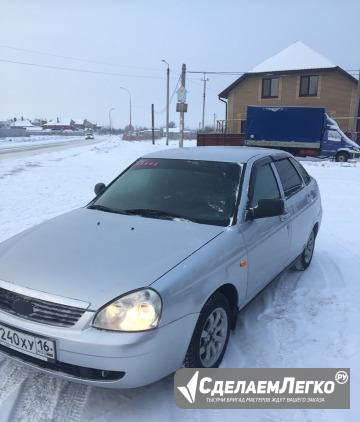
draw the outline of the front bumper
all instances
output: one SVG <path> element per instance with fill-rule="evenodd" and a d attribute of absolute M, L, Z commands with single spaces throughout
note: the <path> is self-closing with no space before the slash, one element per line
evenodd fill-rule
<path fill-rule="evenodd" d="M 351 151 L 350 154 L 350 159 L 359 159 L 360 157 L 360 151 Z"/>
<path fill-rule="evenodd" d="M 1 348 L 0 353 L 4 353 L 14 359 L 36 368 L 44 372 L 50 373 L 68 380 L 85 383 L 91 385 L 110 388 L 131 388 L 143 386 L 154 382 L 174 372 L 181 367 L 199 314 L 191 314 L 183 317 L 169 324 L 153 330 L 135 333 L 111 332 L 93 328 L 90 323 L 94 315 L 94 312 L 86 312 L 82 318 L 84 323 L 72 328 L 57 327 L 30 321 L 0 311 L 0 322 L 19 330 L 50 338 L 55 341 L 58 365 L 45 367 L 42 361 L 31 359 L 20 353 L 15 353 L 10 349 Z M 76 375 L 70 373 L 65 369 L 69 367 L 76 367 L 95 370 L 96 379 L 81 376 L 87 371 L 75 371 Z M 109 379 L 105 379 L 108 373 L 112 374 Z M 103 380 L 100 375 L 104 374 Z"/>

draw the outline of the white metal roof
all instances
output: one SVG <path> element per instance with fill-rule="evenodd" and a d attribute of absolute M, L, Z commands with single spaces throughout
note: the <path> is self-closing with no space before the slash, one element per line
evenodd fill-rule
<path fill-rule="evenodd" d="M 22 119 L 17 119 L 17 120 L 12 122 L 10 125 L 10 126 L 15 128 L 16 127 L 32 127 L 33 125 L 29 119 L 25 119 L 21 120 Z"/>
<path fill-rule="evenodd" d="M 316 51 L 309 47 L 301 41 L 297 41 L 273 56 L 267 59 L 253 68 L 249 73 L 260 72 L 285 71 L 288 70 L 311 69 L 330 68 L 336 67 L 336 65 Z"/>
<path fill-rule="evenodd" d="M 59 121 L 56 119 L 52 120 L 49 120 L 44 126 L 44 127 L 49 126 L 70 126 L 72 121 L 71 119 L 59 119 Z"/>

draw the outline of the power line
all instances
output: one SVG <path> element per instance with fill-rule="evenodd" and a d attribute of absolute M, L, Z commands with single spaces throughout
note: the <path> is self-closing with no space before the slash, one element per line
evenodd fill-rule
<path fill-rule="evenodd" d="M 104 62 L 90 59 L 85 59 L 77 57 L 57 54 L 34 50 L 27 49 L 5 45 L 0 44 L 0 48 L 10 49 L 11 50 L 41 55 L 64 59 L 77 61 L 96 64 L 104 65 L 108 66 L 117 67 L 131 68 L 136 69 L 150 71 L 157 71 L 159 72 L 163 69 L 157 68 L 151 68 L 134 66 L 126 65 L 120 65 L 108 62 Z"/>
<path fill-rule="evenodd" d="M 230 75 L 237 75 L 247 73 L 249 72 L 241 72 L 237 71 L 233 72 L 225 71 L 187 71 L 187 73 L 200 74 L 213 74 Z"/>
<path fill-rule="evenodd" d="M 169 100 L 169 104 L 171 104 L 177 89 L 181 78 L 181 74 L 178 79 L 177 83 Z M 155 111 L 156 114 L 160 114 L 164 113 L 165 109 L 166 111 L 166 106 L 160 111 Z"/>
<path fill-rule="evenodd" d="M 59 70 L 75 72 L 93 74 L 105 75 L 109 76 L 132 77 L 138 78 L 157 79 L 164 79 L 164 77 L 147 75 L 123 74 L 115 72 L 100 71 L 76 68 L 61 66 L 52 65 L 35 63 L 19 61 L 3 59 L 0 59 L 0 62 L 23 65 L 27 66 Z"/>
<path fill-rule="evenodd" d="M 160 68 L 154 68 L 144 67 L 129 65 L 121 65 L 113 63 L 108 62 L 104 62 L 91 59 L 86 59 L 73 56 L 62 55 L 60 54 L 47 52 L 36 50 L 21 48 L 8 45 L 0 44 L 0 48 L 3 48 L 11 50 L 24 52 L 32 54 L 35 54 L 71 60 L 83 62 L 103 65 L 115 67 L 131 68 L 140 70 L 161 72 L 164 70 Z M 187 73 L 201 74 L 228 75 L 241 75 L 245 73 L 252 73 L 248 71 L 194 71 L 188 70 Z M 358 73 L 358 69 L 342 69 L 350 73 Z"/>

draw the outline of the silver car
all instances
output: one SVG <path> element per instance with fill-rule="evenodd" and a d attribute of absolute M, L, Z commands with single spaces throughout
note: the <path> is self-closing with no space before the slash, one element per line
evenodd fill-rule
<path fill-rule="evenodd" d="M 109 185 L 96 184 L 96 196 L 88 205 L 31 228 L 0 244 L 0 352 L 42 370 L 71 380 L 104 387 L 127 388 L 146 385 L 162 378 L 182 367 L 217 367 L 223 358 L 231 329 L 235 327 L 238 312 L 270 282 L 287 268 L 306 269 L 311 261 L 322 214 L 318 184 L 290 154 L 276 150 L 241 147 L 202 147 L 160 151 L 138 159 Z"/>

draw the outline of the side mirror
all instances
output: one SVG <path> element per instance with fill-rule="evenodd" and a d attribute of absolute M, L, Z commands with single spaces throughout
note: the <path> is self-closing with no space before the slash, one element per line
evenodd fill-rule
<path fill-rule="evenodd" d="M 106 186 L 104 183 L 97 183 L 94 188 L 94 191 L 97 197 L 99 195 L 105 190 Z"/>
<path fill-rule="evenodd" d="M 256 219 L 277 216 L 281 216 L 284 212 L 284 201 L 281 199 L 263 199 L 258 201 L 258 205 L 255 207 L 248 210 L 247 216 L 246 220 L 251 220 Z"/>

